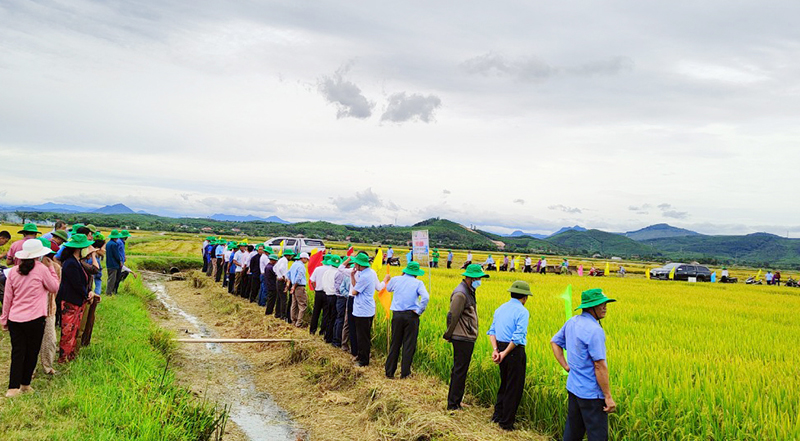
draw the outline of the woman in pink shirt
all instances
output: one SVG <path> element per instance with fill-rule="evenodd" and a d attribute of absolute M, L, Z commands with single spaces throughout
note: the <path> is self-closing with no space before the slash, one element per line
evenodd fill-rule
<path fill-rule="evenodd" d="M 0 323 L 3 329 L 10 332 L 11 348 L 11 362 L 7 397 L 12 397 L 22 393 L 34 391 L 30 386 L 33 372 L 36 366 L 45 328 L 45 318 L 48 312 L 48 292 L 57 292 L 59 285 L 58 278 L 50 262 L 42 263 L 37 260 L 52 251 L 44 247 L 39 240 L 29 239 L 24 242 L 20 251 L 16 253 L 15 258 L 20 259 L 20 265 L 10 269 L 5 287 L 3 308 Z"/>

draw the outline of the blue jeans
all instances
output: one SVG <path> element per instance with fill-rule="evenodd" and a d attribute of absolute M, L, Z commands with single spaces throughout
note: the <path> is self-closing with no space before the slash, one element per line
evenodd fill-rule
<path fill-rule="evenodd" d="M 94 281 L 95 282 L 94 291 L 98 296 L 101 295 L 102 279 L 100 278 L 95 278 Z"/>
<path fill-rule="evenodd" d="M 343 296 L 336 296 L 336 315 L 334 324 L 333 339 L 332 344 L 336 347 L 341 347 L 342 341 L 342 332 L 344 323 L 347 304 L 348 298 Z"/>
<path fill-rule="evenodd" d="M 267 293 L 264 274 L 260 274 L 260 289 L 257 300 L 259 306 L 263 307 L 266 306 L 266 293 Z"/>

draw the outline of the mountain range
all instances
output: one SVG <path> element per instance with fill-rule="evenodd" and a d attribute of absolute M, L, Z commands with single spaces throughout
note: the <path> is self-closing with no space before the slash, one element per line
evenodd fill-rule
<path fill-rule="evenodd" d="M 228 214 L 216 213 L 208 218 L 211 219 L 221 221 L 247 222 L 256 221 L 267 222 L 271 222 L 283 224 L 289 224 L 290 222 L 284 220 L 276 216 L 270 216 L 266 218 L 259 217 L 251 215 L 242 216 L 238 215 L 232 215 Z"/>

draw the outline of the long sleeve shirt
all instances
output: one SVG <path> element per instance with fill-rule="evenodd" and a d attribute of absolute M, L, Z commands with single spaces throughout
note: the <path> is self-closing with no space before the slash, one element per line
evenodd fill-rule
<path fill-rule="evenodd" d="M 112 270 L 121 269 L 123 259 L 122 258 L 120 240 L 118 239 L 111 239 L 106 245 L 106 267 Z"/>
<path fill-rule="evenodd" d="M 529 319 L 529 312 L 523 305 L 520 300 L 512 298 L 495 310 L 492 323 L 486 335 L 494 335 L 499 342 L 513 343 L 518 346 L 524 346 L 526 342 Z"/>
<path fill-rule="evenodd" d="M 400 276 L 394 277 L 390 280 L 386 288 L 389 291 L 393 293 L 392 301 L 390 309 L 393 311 L 406 311 L 410 310 L 420 315 L 425 311 L 429 300 L 429 295 L 423 282 L 412 276 L 405 274 Z"/>
<path fill-rule="evenodd" d="M 61 281 L 58 289 L 57 298 L 58 302 L 62 300 L 78 306 L 83 305 L 88 297 L 88 289 L 87 284 L 89 279 L 87 274 L 78 260 L 73 257 L 68 257 L 62 263 Z"/>
<path fill-rule="evenodd" d="M 353 304 L 353 315 L 357 317 L 373 317 L 375 314 L 375 301 L 374 296 L 376 289 L 377 274 L 370 268 L 366 268 L 356 274 L 361 274 L 357 278 L 355 285 L 350 292 L 355 296 Z"/>
<path fill-rule="evenodd" d="M 9 320 L 16 322 L 26 322 L 48 315 L 48 293 L 59 291 L 59 281 L 55 270 L 37 261 L 29 274 L 23 275 L 19 272 L 18 267 L 11 270 L 5 285 L 2 313 L 0 317 L 0 324 L 6 325 Z"/>
<path fill-rule="evenodd" d="M 285 257 L 281 257 L 274 266 L 274 270 L 276 274 L 277 279 L 286 279 L 288 274 L 288 259 Z"/>
<path fill-rule="evenodd" d="M 302 261 L 297 260 L 293 263 L 287 275 L 288 281 L 294 285 L 299 285 L 304 286 L 307 284 L 306 275 L 306 270 L 305 266 Z"/>

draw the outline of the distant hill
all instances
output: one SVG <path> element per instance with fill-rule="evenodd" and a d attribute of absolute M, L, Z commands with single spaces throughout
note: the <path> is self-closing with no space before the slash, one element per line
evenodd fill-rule
<path fill-rule="evenodd" d="M 558 235 L 567 231 L 571 231 L 571 230 L 580 232 L 584 232 L 587 231 L 586 229 L 577 225 L 576 225 L 572 227 L 563 227 L 554 233 L 546 237 L 552 237 Z"/>
<path fill-rule="evenodd" d="M 525 236 L 534 238 L 539 239 L 544 239 L 548 237 L 548 235 L 531 233 L 526 233 L 520 230 L 516 230 L 509 235 L 503 236 L 506 237 L 525 237 Z"/>
<path fill-rule="evenodd" d="M 289 224 L 290 222 L 284 220 L 278 217 L 274 216 L 269 216 L 268 218 L 264 218 L 251 215 L 244 216 L 224 214 L 220 213 L 217 213 L 209 217 L 210 219 L 222 221 L 248 222 L 252 221 L 273 222 L 283 224 Z"/>
<path fill-rule="evenodd" d="M 0 206 L 0 211 L 27 211 L 42 212 L 65 213 L 70 213 L 89 212 L 93 210 L 92 208 L 66 204 L 59 204 L 48 202 L 43 204 L 19 206 L 10 205 L 8 206 Z"/>
<path fill-rule="evenodd" d="M 123 204 L 119 203 L 112 205 L 108 205 L 91 211 L 92 213 L 107 214 L 134 214 L 135 212 L 131 209 Z"/>
<path fill-rule="evenodd" d="M 800 265 L 800 239 L 790 239 L 766 233 L 756 233 L 742 236 L 716 236 L 698 235 L 653 239 L 642 242 L 657 248 L 669 256 L 673 256 L 686 260 L 705 260 L 714 259 L 725 262 L 735 263 L 740 262 L 758 266 L 780 265 L 784 267 Z"/>
<path fill-rule="evenodd" d="M 580 231 L 576 229 L 571 229 L 548 238 L 547 241 L 569 249 L 574 250 L 581 254 L 590 255 L 598 253 L 604 256 L 618 256 L 622 257 L 637 256 L 656 256 L 660 254 L 659 251 L 652 246 L 638 242 L 624 236 L 593 229 L 591 230 Z"/>
<path fill-rule="evenodd" d="M 699 235 L 699 233 L 690 230 L 674 227 L 664 223 L 652 225 L 632 232 L 623 233 L 623 235 L 637 241 L 674 237 L 692 236 Z"/>

